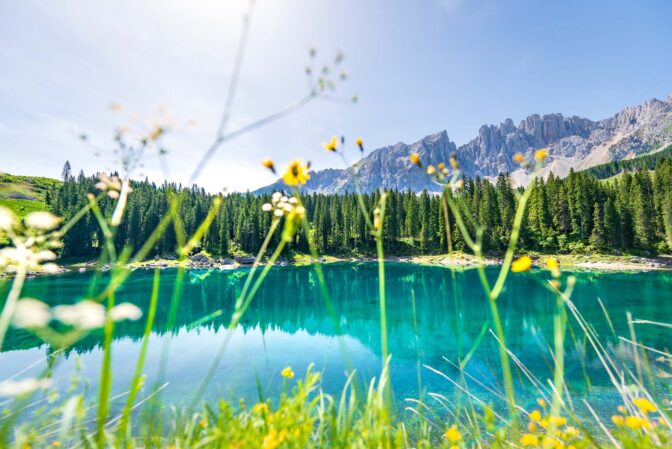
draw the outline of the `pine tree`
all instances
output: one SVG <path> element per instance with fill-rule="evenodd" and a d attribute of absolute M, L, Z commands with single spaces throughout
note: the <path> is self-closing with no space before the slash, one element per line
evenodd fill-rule
<path fill-rule="evenodd" d="M 61 178 L 64 182 L 68 182 L 69 180 L 72 176 L 72 172 L 71 165 L 69 161 L 70 160 L 66 160 L 62 170 Z"/>

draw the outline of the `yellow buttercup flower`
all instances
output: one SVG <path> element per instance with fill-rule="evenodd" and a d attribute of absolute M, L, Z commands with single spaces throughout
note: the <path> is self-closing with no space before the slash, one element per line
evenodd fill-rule
<path fill-rule="evenodd" d="M 436 173 L 436 170 L 434 166 L 433 165 L 429 165 L 426 170 L 426 171 L 428 175 L 432 175 Z"/>
<path fill-rule="evenodd" d="M 258 403 L 256 404 L 255 404 L 252 410 L 253 413 L 261 413 L 268 410 L 268 408 L 269 408 L 267 403 Z"/>
<path fill-rule="evenodd" d="M 657 411 L 657 407 L 652 402 L 645 398 L 635 398 L 632 402 L 643 414 L 654 413 Z"/>
<path fill-rule="evenodd" d="M 334 152 L 337 150 L 338 146 L 338 137 L 334 135 L 329 142 L 323 142 L 321 145 L 328 151 Z"/>
<path fill-rule="evenodd" d="M 275 173 L 275 168 L 273 160 L 269 158 L 264 158 L 266 159 L 262 160 L 261 165 Z"/>
<path fill-rule="evenodd" d="M 285 183 L 289 186 L 294 186 L 301 185 L 305 184 L 310 177 L 309 170 L 309 166 L 302 160 L 293 160 L 289 165 L 285 173 L 282 178 Z"/>
<path fill-rule="evenodd" d="M 529 432 L 535 432 L 537 431 L 537 427 L 535 423 L 534 422 L 530 422 L 527 427 Z"/>
<path fill-rule="evenodd" d="M 441 162 L 437 164 L 437 166 L 439 170 L 443 170 L 445 167 L 445 163 Z"/>
<path fill-rule="evenodd" d="M 623 416 L 617 415 L 613 415 L 611 418 L 613 424 L 618 425 L 616 426 L 621 426 L 624 424 L 624 420 Z"/>
<path fill-rule="evenodd" d="M 549 419 L 550 422 L 554 425 L 558 427 L 565 425 L 567 423 L 567 419 L 563 417 L 559 416 L 551 416 Z"/>
<path fill-rule="evenodd" d="M 648 425 L 648 421 L 645 419 L 638 416 L 627 416 L 625 419 L 625 426 L 632 429 L 638 429 L 649 426 Z"/>
<path fill-rule="evenodd" d="M 539 445 L 539 439 L 536 435 L 528 433 L 521 436 L 520 440 L 520 444 L 524 446 L 530 446 L 534 447 Z"/>
<path fill-rule="evenodd" d="M 515 162 L 520 164 L 520 163 L 524 162 L 525 159 L 523 154 L 519 152 L 518 152 L 514 154 L 512 158 Z"/>
<path fill-rule="evenodd" d="M 522 256 L 511 263 L 511 271 L 516 272 L 524 272 L 529 271 L 532 265 L 532 259 L 528 256 Z"/>
<path fill-rule="evenodd" d="M 554 273 L 559 272 L 559 264 L 558 260 L 552 257 L 550 257 L 545 259 L 545 263 L 547 268 Z"/>
<path fill-rule="evenodd" d="M 294 377 L 294 373 L 291 367 L 285 367 L 281 372 L 281 376 L 285 378 L 290 379 Z"/>
<path fill-rule="evenodd" d="M 542 148 L 535 151 L 534 156 L 536 161 L 540 162 L 544 161 L 548 156 L 548 151 L 546 148 Z"/>
<path fill-rule="evenodd" d="M 453 425 L 444 433 L 444 437 L 450 441 L 451 442 L 457 442 L 461 440 L 462 439 L 462 435 L 455 425 Z"/>
<path fill-rule="evenodd" d="M 420 166 L 421 166 L 421 164 L 420 157 L 418 153 L 412 153 L 409 157 L 410 162 L 415 165 Z"/>
<path fill-rule="evenodd" d="M 535 410 L 529 414 L 529 419 L 534 422 L 538 422 L 540 421 L 542 417 L 540 412 L 539 410 Z"/>
<path fill-rule="evenodd" d="M 359 148 L 362 153 L 364 150 L 363 144 L 363 140 L 361 137 L 357 137 L 355 140 L 355 143 Z"/>

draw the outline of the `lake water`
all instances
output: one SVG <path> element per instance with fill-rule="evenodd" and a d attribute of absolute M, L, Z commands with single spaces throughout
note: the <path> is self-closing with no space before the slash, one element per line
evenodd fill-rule
<path fill-rule="evenodd" d="M 276 394 L 282 386 L 281 369 L 290 365 L 300 377 L 310 364 L 324 373 L 323 389 L 338 394 L 344 383 L 348 366 L 356 367 L 359 378 L 365 382 L 381 372 L 380 316 L 377 295 L 377 265 L 373 263 L 337 263 L 322 266 L 336 312 L 330 313 L 321 294 L 313 267 L 274 267 L 241 322 L 236 328 L 204 396 L 206 400 L 221 397 L 254 401 L 258 398 L 257 379 L 264 396 Z M 422 366 L 429 365 L 455 378 L 458 373 L 453 364 L 467 353 L 484 329 L 489 329 L 490 312 L 475 270 L 453 272 L 447 268 L 399 263 L 386 264 L 389 349 L 392 355 L 391 376 L 395 397 L 401 406 L 405 398 L 417 398 L 421 392 L 442 394 L 450 398 L 456 390 L 448 380 Z M 174 327 L 167 326 L 176 269 L 162 270 L 158 312 L 150 340 L 146 368 L 148 386 L 155 382 L 163 348 L 169 351 L 163 400 L 182 404 L 190 400 L 222 344 L 237 293 L 241 290 L 247 270 L 217 271 L 187 271 Z M 611 317 L 616 335 L 629 336 L 625 312 L 630 311 L 634 318 L 672 323 L 672 276 L 671 272 L 627 273 L 578 273 L 573 301 L 613 351 L 626 359 L 632 351 L 614 336 L 597 299 L 601 298 Z M 548 276 L 544 271 L 533 274 L 512 274 L 499 304 L 510 350 L 543 382 L 551 376 L 552 319 L 555 299 L 539 282 Z M 587 396 L 597 408 L 613 407 L 614 398 L 607 379 L 592 349 L 586 352 L 585 372 L 580 362 L 582 334 L 573 320 L 567 338 L 567 374 L 571 393 L 578 396 Z M 28 333 L 11 330 L 0 358 L 0 381 L 30 367 L 22 376 L 43 371 L 49 349 Z M 123 393 L 128 388 L 141 343 L 144 320 L 118 324 L 113 345 L 114 393 Z M 86 296 L 93 273 L 71 273 L 29 280 L 23 293 L 55 304 L 70 303 Z M 472 390 L 490 402 L 499 402 L 487 388 L 501 391 L 498 353 L 495 339 L 488 332 L 466 367 Z M 102 352 L 100 334 L 93 334 L 61 356 L 53 371 L 58 386 L 65 389 L 79 359 L 82 374 L 90 380 L 90 388 L 96 388 Z M 118 293 L 117 302 L 129 301 L 147 310 L 154 271 L 137 269 Z M 672 330 L 650 325 L 637 325 L 637 339 L 643 344 L 658 348 L 669 347 Z M 530 405 L 538 396 L 521 377 L 517 377 L 518 402 Z M 496 277 L 496 268 L 488 268 L 488 276 Z M 591 387 L 588 393 L 585 374 L 590 378 Z"/>

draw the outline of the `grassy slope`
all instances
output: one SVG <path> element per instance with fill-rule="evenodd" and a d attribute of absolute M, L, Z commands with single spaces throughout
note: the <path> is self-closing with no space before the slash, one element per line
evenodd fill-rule
<path fill-rule="evenodd" d="M 46 192 L 58 186 L 61 182 L 54 179 L 43 177 L 19 176 L 0 173 L 0 204 L 14 211 L 17 215 L 22 217 L 31 212 L 39 210 L 43 210 L 46 208 L 45 199 Z M 10 196 L 21 196 L 18 198 L 13 198 Z"/>
<path fill-rule="evenodd" d="M 44 210 L 46 209 L 45 196 L 47 191 L 53 189 L 61 184 L 61 181 L 44 177 L 20 176 L 12 175 L 4 173 L 0 173 L 0 205 L 8 208 L 14 212 L 18 217 L 23 217 L 31 212 Z M 6 244 L 7 240 L 4 236 L 0 236 L 0 244 Z"/>

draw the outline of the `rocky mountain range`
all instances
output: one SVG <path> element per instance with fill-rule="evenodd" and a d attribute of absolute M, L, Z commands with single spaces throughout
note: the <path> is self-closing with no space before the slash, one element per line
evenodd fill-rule
<path fill-rule="evenodd" d="M 401 143 L 376 149 L 357 162 L 362 190 L 367 193 L 380 188 L 440 191 L 440 186 L 436 185 L 420 170 L 410 164 L 408 158 L 415 151 L 427 165 L 447 162 L 451 153 L 456 153 L 466 177 L 480 176 L 491 180 L 500 173 L 509 172 L 515 185 L 527 184 L 530 175 L 511 159 L 514 154 L 520 152 L 531 158 L 535 150 L 544 147 L 549 149 L 549 159 L 543 173 L 544 177 L 551 173 L 564 178 L 571 169 L 580 170 L 604 163 L 631 158 L 661 150 L 672 143 L 672 94 L 664 102 L 654 98 L 639 105 L 625 108 L 611 117 L 599 121 L 573 116 L 566 117 L 561 114 L 530 115 L 516 126 L 510 118 L 497 125 L 483 125 L 474 139 L 459 147 L 450 140 L 446 131 L 430 135 L 412 144 Z M 329 169 L 312 172 L 304 192 L 341 193 L 354 191 L 354 167 L 344 169 Z M 283 189 L 282 180 L 254 192 L 260 193 Z"/>

